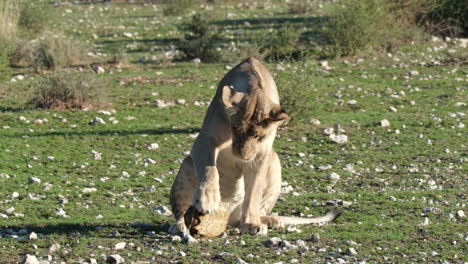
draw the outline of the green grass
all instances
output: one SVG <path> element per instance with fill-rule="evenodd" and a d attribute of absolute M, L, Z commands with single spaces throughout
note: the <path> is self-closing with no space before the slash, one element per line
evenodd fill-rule
<path fill-rule="evenodd" d="M 63 250 L 50 254 L 57 261 L 75 262 L 118 253 L 129 263 L 138 261 L 194 263 L 233 263 L 237 257 L 251 263 L 287 263 L 294 257 L 302 263 L 324 262 L 339 257 L 351 262 L 362 260 L 372 263 L 431 263 L 443 260 L 450 262 L 466 261 L 466 218 L 450 218 L 459 210 L 466 210 L 466 128 L 453 128 L 458 123 L 467 123 L 466 116 L 451 117 L 451 113 L 467 113 L 467 107 L 455 104 L 467 101 L 467 66 L 456 59 L 466 60 L 467 51 L 456 45 L 438 51 L 427 51 L 435 45 L 422 43 L 404 46 L 390 56 L 368 51 L 359 57 L 328 61 L 333 70 L 323 71 L 312 58 L 297 62 L 283 62 L 267 65 L 276 76 L 278 63 L 291 75 L 300 75 L 306 68 L 308 94 L 313 104 L 289 126 L 282 128 L 275 143 L 283 168 L 283 177 L 299 195 L 283 194 L 273 211 L 283 215 L 322 214 L 327 211 L 326 201 L 336 199 L 354 202 L 335 223 L 325 226 L 300 226 L 301 233 L 273 230 L 268 234 L 293 242 L 304 239 L 310 251 L 305 252 L 295 249 L 283 251 L 263 245 L 267 237 L 240 236 L 231 228 L 227 238 L 216 238 L 191 245 L 171 241 L 166 231 L 173 218 L 154 214 L 151 210 L 154 205 L 168 205 L 169 190 L 182 159 L 194 140 L 190 135 L 199 131 L 207 106 L 194 106 L 195 101 L 209 101 L 214 94 L 216 85 L 226 72 L 225 65 L 234 65 L 237 61 L 199 65 L 189 62 L 172 63 L 162 58 L 171 40 L 179 38 L 177 17 L 161 18 L 162 6 L 115 4 L 107 5 L 63 5 L 54 9 L 63 19 L 52 26 L 86 42 L 95 51 L 108 55 L 92 59 L 101 63 L 111 58 L 113 52 L 123 48 L 128 55 L 130 66 L 119 71 L 116 67 L 107 69 L 105 74 L 96 76 L 107 80 L 110 103 L 87 111 L 36 110 L 27 105 L 34 89 L 28 85 L 41 77 L 24 68 L 14 68 L 16 72 L 26 74 L 25 81 L 0 83 L 0 173 L 8 174 L 10 179 L 0 178 L 0 214 L 12 207 L 25 217 L 0 218 L 0 233 L 25 229 L 44 235 L 33 241 L 18 241 L 12 237 L 0 237 L 0 263 L 19 262 L 23 254 L 46 256 L 52 243 L 59 243 Z M 282 19 L 309 27 L 313 17 L 287 15 L 288 5 L 276 3 L 271 8 L 241 9 L 222 6 L 212 14 L 216 25 L 227 24 L 224 37 L 231 36 L 238 40 L 266 30 Z M 337 123 L 346 131 L 350 142 L 344 145 L 332 144 L 321 130 Z M 168 108 L 155 108 L 154 99 L 174 100 L 183 98 L 188 103 Z M 59 207 L 59 194 L 70 201 L 63 207 L 69 218 L 55 216 L 54 209 Z M 115 109 L 116 124 L 98 111 Z M 154 228 L 146 229 L 129 226 L 136 221 L 152 223 Z M 325 178 L 332 170 L 342 178 L 334 185 Z M 116 252 L 110 248 L 121 241 L 134 244 Z M 88 125 L 95 116 L 104 118 L 106 125 Z M 319 118 L 322 124 L 317 128 L 308 123 L 308 118 Z M 384 118 L 390 121 L 391 129 L 381 128 L 378 122 Z M 40 177 L 42 184 L 28 184 L 28 177 Z M 352 257 L 343 254 L 351 246 L 359 253 Z M 313 167 L 330 163 L 333 169 L 322 171 Z M 441 214 L 422 211 L 427 207 L 441 208 Z M 93 160 L 92 150 L 102 153 L 102 161 Z M 124 38 L 123 32 L 139 33 L 135 39 Z M 157 142 L 159 150 L 147 150 L 146 145 Z M 320 242 L 310 241 L 312 233 L 320 233 Z M 145 158 L 152 158 L 156 163 L 143 167 Z M 97 191 L 85 195 L 82 189 L 95 187 Z M 432 224 L 418 228 L 426 216 Z M 142 76 L 151 82 L 127 81 Z M 431 179 L 442 189 L 430 190 Z M 48 122 L 34 125 L 34 120 L 47 118 Z M 355 172 L 342 170 L 348 164 L 352 164 Z M 28 194 L 41 196 L 39 200 L 28 199 Z M 417 70 L 420 75 L 408 76 L 410 70 Z M 144 191 L 151 185 L 155 185 L 155 192 Z M 440 61 L 443 65 L 429 65 L 432 60 Z M 178 251 L 186 251 L 187 257 L 177 256 Z M 358 100 L 356 105 L 346 104 L 351 99 Z M 43 190 L 44 183 L 51 183 L 50 189 Z M 19 192 L 19 198 L 10 198 L 13 192 Z M 249 33 L 236 35 L 239 28 Z M 126 45 L 138 43 L 136 50 Z M 237 19 L 250 21 L 250 27 Z M 433 121 L 434 116 L 442 119 L 441 123 Z M 226 18 L 227 13 L 234 13 L 234 18 Z M 396 107 L 398 112 L 389 111 L 390 106 Z M 22 115 L 31 123 L 19 120 Z M 307 157 L 298 157 L 299 152 L 305 153 Z M 130 177 L 121 177 L 124 170 Z M 292 90 L 279 87 L 280 92 Z M 143 63 L 138 61 L 143 57 L 148 59 Z M 249 252 L 258 257 L 248 258 Z M 87 13 L 89 18 L 79 21 Z M 221 245 L 228 238 L 229 244 Z M 425 143 L 429 138 L 433 145 Z M 46 160 L 53 155 L 54 161 Z"/>

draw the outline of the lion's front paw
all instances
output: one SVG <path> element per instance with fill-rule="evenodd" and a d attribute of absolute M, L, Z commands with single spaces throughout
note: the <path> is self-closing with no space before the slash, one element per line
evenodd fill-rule
<path fill-rule="evenodd" d="M 242 234 L 246 234 L 257 235 L 255 234 L 262 235 L 267 235 L 268 231 L 268 226 L 264 224 L 258 223 L 242 223 L 240 227 L 240 230 Z"/>
<path fill-rule="evenodd" d="M 214 213 L 220 209 L 221 201 L 221 197 L 219 187 L 209 186 L 200 186 L 195 193 L 193 201 L 193 205 L 200 213 L 205 214 Z"/>

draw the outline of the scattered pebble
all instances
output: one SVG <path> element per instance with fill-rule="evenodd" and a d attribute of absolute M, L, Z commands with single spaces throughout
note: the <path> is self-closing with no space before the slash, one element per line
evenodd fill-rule
<path fill-rule="evenodd" d="M 115 255 L 111 255 L 107 257 L 106 262 L 106 263 L 113 264 L 118 264 L 123 263 L 125 262 L 124 258 L 117 254 L 113 254 Z"/>

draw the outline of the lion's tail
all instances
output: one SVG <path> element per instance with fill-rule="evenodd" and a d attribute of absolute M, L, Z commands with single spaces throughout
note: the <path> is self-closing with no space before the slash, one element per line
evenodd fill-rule
<path fill-rule="evenodd" d="M 343 211 L 335 209 L 336 210 L 331 210 L 327 212 L 324 216 L 311 218 L 294 217 L 282 216 L 261 216 L 261 220 L 263 224 L 267 224 L 270 228 L 277 228 L 281 227 L 285 225 L 296 225 L 311 224 L 315 224 L 322 225 L 333 221 L 339 217 Z"/>

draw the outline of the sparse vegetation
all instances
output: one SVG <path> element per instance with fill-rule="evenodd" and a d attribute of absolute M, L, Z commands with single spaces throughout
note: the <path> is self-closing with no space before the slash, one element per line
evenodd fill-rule
<path fill-rule="evenodd" d="M 67 66 L 73 66 L 82 63 L 86 60 L 87 52 L 84 46 L 79 42 L 60 34 L 50 33 L 40 40 L 34 51 L 32 65 L 34 69 L 38 72 L 46 70 L 54 70 L 60 67 Z"/>
<path fill-rule="evenodd" d="M 164 0 L 163 3 L 164 5 L 163 14 L 167 16 L 174 16 L 178 15 L 178 16 L 182 15 L 186 13 L 193 8 L 197 0 Z"/>
<path fill-rule="evenodd" d="M 365 48 L 380 45 L 393 37 L 396 29 L 395 21 L 394 17 L 390 11 L 388 2 L 383 0 L 343 0 L 333 7 L 330 20 L 328 26 L 325 30 L 325 35 L 331 44 L 329 48 L 332 55 L 336 57 L 350 55 L 354 55 L 359 51 Z"/>
<path fill-rule="evenodd" d="M 300 46 L 300 41 L 301 31 L 295 27 L 286 25 L 274 30 L 270 32 L 265 32 L 262 37 L 258 40 L 258 44 L 260 47 L 260 52 L 266 60 L 272 61 L 276 60 L 300 58 L 302 50 Z"/>
<path fill-rule="evenodd" d="M 71 1 L 29 0 L 51 8 L 60 17 L 36 35 L 25 32 L 15 23 L 0 24 L 0 28 L 9 27 L 8 50 L 0 61 L 7 73 L 0 86 L 0 263 L 21 263 L 26 254 L 35 255 L 39 261 L 77 263 L 103 261 L 111 255 L 120 254 L 127 263 L 241 263 L 240 259 L 250 263 L 360 263 L 462 263 L 466 258 L 466 187 L 467 64 L 468 53 L 464 39 L 425 37 L 411 42 L 397 41 L 394 48 L 386 48 L 402 32 L 408 34 L 433 7 L 429 6 L 434 0 L 406 0 L 386 1 L 398 27 L 396 31 L 358 49 L 354 56 L 321 58 L 332 43 L 325 43 L 320 30 L 328 26 L 331 10 L 347 1 L 309 1 L 312 10 L 304 14 L 290 14 L 292 1 L 256 1 L 232 0 L 198 1 L 181 16 L 163 16 L 165 5 L 153 0 Z M 269 231 L 268 237 L 240 236 L 235 229 L 228 228 L 226 238 L 199 239 L 199 243 L 186 245 L 167 233 L 172 217 L 160 214 L 153 207 L 167 206 L 170 186 L 199 129 L 219 81 L 227 71 L 246 56 L 267 54 L 271 49 L 275 55 L 265 60 L 277 83 L 281 104 L 294 121 L 280 130 L 273 145 L 281 160 L 284 190 L 273 212 L 282 215 L 321 215 L 331 208 L 340 207 L 345 211 L 337 222 L 324 226 L 303 226 Z M 72 60 L 47 58 L 35 66 L 34 59 L 40 43 L 55 42 L 52 31 L 63 32 L 62 39 L 83 43 L 90 52 L 77 56 Z M 187 34 L 195 40 L 201 36 L 216 36 L 205 42 L 210 50 L 221 51 L 222 58 L 216 63 L 177 60 L 179 55 L 189 58 L 178 49 L 179 38 Z M 208 14 L 206 21 L 189 30 L 185 22 L 198 7 Z M 348 143 L 337 143 L 327 133 L 347 135 Z M 291 43 L 286 31 L 277 41 L 282 26 L 295 29 Z M 286 241 L 270 247 L 264 241 L 276 236 Z M 100 103 L 101 92 L 108 95 L 113 104 Z M 54 54 L 52 46 L 43 45 L 43 54 Z M 397 3 L 405 1 L 414 5 L 409 9 Z M 90 62 L 71 68 L 84 58 Z M 204 29 L 212 33 L 193 33 Z M 127 60 L 127 67 L 118 67 Z M 361 32 L 349 30 L 358 36 Z"/>
<path fill-rule="evenodd" d="M 32 84 L 35 89 L 34 96 L 31 102 L 36 108 L 55 109 L 79 109 L 96 105 L 102 101 L 105 94 L 104 89 L 105 86 L 102 80 L 97 80 L 92 74 L 67 72 L 63 71 L 60 71 L 46 76 L 42 79 Z"/>
<path fill-rule="evenodd" d="M 29 35 L 36 35 L 44 31 L 50 23 L 52 16 L 49 5 L 39 3 L 31 2 L 20 2 L 20 9 L 18 21 L 17 25 L 21 31 Z"/>
<path fill-rule="evenodd" d="M 197 58 L 204 62 L 216 62 L 221 60 L 222 58 L 218 45 L 219 45 L 220 36 L 218 30 L 214 26 L 210 25 L 208 20 L 201 14 L 195 14 L 190 22 L 183 26 L 183 31 L 185 34 L 184 38 L 177 44 L 179 50 L 183 52 L 184 58 L 189 60 Z"/>

